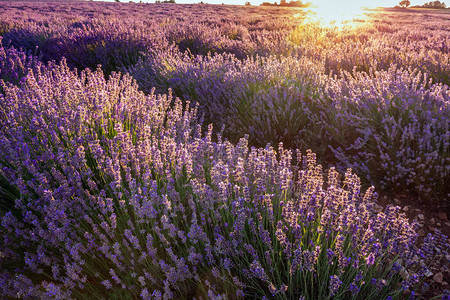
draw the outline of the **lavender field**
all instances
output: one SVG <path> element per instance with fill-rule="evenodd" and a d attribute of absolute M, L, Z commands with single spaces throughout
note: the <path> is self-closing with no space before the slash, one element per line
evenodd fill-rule
<path fill-rule="evenodd" d="M 450 10 L 398 9 L 367 10 L 351 22 L 325 24 L 315 21 L 305 9 L 295 8 L 192 4 L 156 4 L 81 2 L 39 2 L 12 1 L 0 3 L 0 298 L 41 299 L 432 299 L 449 299 L 449 238 L 450 176 Z M 424 206 L 443 220 L 439 228 L 424 227 L 424 222 L 409 220 L 402 206 L 406 203 Z M 388 204 L 379 210 L 380 193 Z M 394 203 L 393 199 L 401 194 L 405 203 Z"/>

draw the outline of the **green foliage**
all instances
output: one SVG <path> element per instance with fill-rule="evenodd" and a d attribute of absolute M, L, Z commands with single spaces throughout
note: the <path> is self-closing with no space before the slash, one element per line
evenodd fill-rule
<path fill-rule="evenodd" d="M 407 8 L 411 4 L 409 0 L 403 0 L 399 2 L 399 5 L 402 7 Z"/>
<path fill-rule="evenodd" d="M 446 4 L 443 2 L 438 1 L 436 0 L 437 1 L 432 1 L 428 2 L 421 6 L 424 8 L 429 8 L 440 9 L 444 9 L 446 8 Z"/>
<path fill-rule="evenodd" d="M 303 8 L 308 7 L 312 4 L 310 2 L 304 3 L 301 2 L 303 1 L 295 1 L 295 0 L 288 2 L 285 1 L 287 0 L 282 0 L 279 5 L 277 2 L 273 3 L 273 4 L 269 2 L 264 2 L 259 6 L 271 6 L 290 7 L 296 7 Z"/>

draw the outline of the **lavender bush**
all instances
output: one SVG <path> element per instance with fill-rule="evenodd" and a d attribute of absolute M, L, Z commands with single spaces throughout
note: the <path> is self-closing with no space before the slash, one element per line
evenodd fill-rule
<path fill-rule="evenodd" d="M 371 69 L 378 70 L 387 70 L 393 65 L 407 69 L 417 69 L 427 74 L 437 82 L 449 84 L 450 63 L 449 58 L 447 28 L 445 24 L 432 23 L 428 26 L 434 26 L 433 30 L 425 30 L 413 23 L 399 19 L 394 23 L 385 17 L 384 21 L 388 27 L 383 24 L 379 24 L 380 20 L 376 18 L 373 22 L 361 20 L 355 24 L 341 27 L 325 26 L 315 22 L 306 22 L 290 32 L 288 39 L 300 47 L 296 50 L 303 55 L 324 60 L 326 73 L 340 74 L 342 70 L 350 72 L 355 70 L 369 73 Z"/>
<path fill-rule="evenodd" d="M 171 88 L 175 94 L 187 100 L 198 103 L 207 120 L 215 123 L 217 128 L 225 124 L 227 137 L 236 141 L 245 133 L 249 133 L 251 145 L 265 146 L 268 142 L 276 146 L 280 141 L 289 147 L 310 147 L 324 143 L 320 134 L 323 126 L 320 114 L 316 114 L 323 106 L 325 79 L 323 75 L 323 67 L 306 59 L 284 58 L 280 59 L 275 56 L 249 58 L 241 61 L 231 54 L 200 56 L 194 56 L 180 53 L 176 48 L 171 51 L 161 51 L 127 70 L 137 81 L 144 91 L 151 91 L 145 87 L 158 87 L 159 93 Z"/>
<path fill-rule="evenodd" d="M 425 238 L 420 248 L 416 228 L 395 205 L 377 213 L 374 208 L 377 197 L 374 186 L 363 190 L 360 179 L 391 191 L 407 191 L 442 202 L 448 199 L 449 149 L 448 26 L 437 13 L 418 21 L 419 25 L 410 24 L 411 15 L 372 14 L 373 19 L 353 28 L 326 28 L 303 22 L 305 12 L 295 9 L 194 5 L 163 5 L 112 3 L 56 3 L 5 2 L 0 18 L 0 202 L 0 294 L 12 298 L 66 299 L 70 298 L 215 299 L 386 299 L 421 298 L 428 288 L 423 282 L 437 264 L 448 265 L 448 238 L 438 232 Z M 317 159 L 334 166 L 324 172 Z"/>
<path fill-rule="evenodd" d="M 407 188 L 423 196 L 437 196 L 450 197 L 445 183 L 450 181 L 450 136 L 449 132 L 450 92 L 448 86 L 440 84 L 432 84 L 427 75 L 416 71 L 411 71 L 392 67 L 387 71 L 380 71 L 369 74 L 357 72 L 343 74 L 344 78 L 329 81 L 329 94 L 333 100 L 333 104 L 337 109 L 328 111 L 331 115 L 328 120 L 335 120 L 327 130 L 332 133 L 330 138 L 336 138 L 329 146 L 343 167 L 351 167 L 359 174 L 389 190 L 401 190 Z"/>
<path fill-rule="evenodd" d="M 184 52 L 189 50 L 189 53 L 196 55 L 206 55 L 209 53 L 232 53 L 241 58 L 245 58 L 251 51 L 252 43 L 247 39 L 243 41 L 241 39 L 247 36 L 238 32 L 230 31 L 229 27 L 222 30 L 218 27 L 213 27 L 200 23 L 189 24 L 183 23 L 176 23 L 166 27 L 166 36 L 168 41 L 178 46 L 179 49 Z"/>
<path fill-rule="evenodd" d="M 35 56 L 30 53 L 25 52 L 17 49 L 13 47 L 4 47 L 2 42 L 2 38 L 0 36 L 0 79 L 4 81 L 9 82 L 16 84 L 29 72 L 37 69 L 41 65 L 40 58 Z"/>
<path fill-rule="evenodd" d="M 31 31 L 28 23 L 22 26 L 27 26 L 26 31 L 22 28 L 13 29 L 3 34 L 5 42 L 14 46 L 37 51 L 42 54 L 42 59 L 47 62 L 53 60 L 59 61 L 64 57 L 70 67 L 81 69 L 88 68 L 95 69 L 100 64 L 105 73 L 109 74 L 113 71 L 117 71 L 121 67 L 132 65 L 136 63 L 140 57 L 141 53 L 153 48 L 163 49 L 167 43 L 163 36 L 143 34 L 143 26 L 132 28 L 128 27 L 123 21 L 112 23 L 106 22 L 99 23 L 90 21 L 84 22 L 68 22 L 67 27 L 59 26 L 51 30 L 41 25 L 31 27 L 38 27 Z M 44 28 L 46 34 L 42 33 Z"/>
<path fill-rule="evenodd" d="M 369 182 L 390 190 L 407 191 L 426 197 L 449 198 L 445 182 L 450 181 L 449 144 L 448 124 L 450 93 L 447 85 L 435 84 L 420 72 L 402 69 L 394 66 L 385 71 L 343 73 L 337 78 L 323 75 L 323 66 L 308 59 L 296 58 L 259 57 L 240 60 L 231 55 L 197 56 L 182 54 L 176 49 L 158 52 L 128 70 L 144 90 L 150 91 L 144 87 L 158 87 L 159 93 L 171 87 L 175 94 L 185 99 L 199 103 L 201 110 L 217 127 L 225 123 L 227 137 L 236 140 L 245 133 L 249 133 L 251 145 L 264 146 L 267 142 L 275 146 L 279 140 L 291 148 L 311 148 L 326 161 L 338 164 L 341 172 L 350 167 Z"/>
<path fill-rule="evenodd" d="M 282 147 L 250 148 L 246 137 L 234 145 L 218 136 L 213 139 L 212 126 L 204 134 L 196 118 L 197 110 L 168 95 L 142 94 L 130 76 L 113 73 L 107 81 L 101 71 L 84 71 L 79 75 L 63 64 L 52 64 L 36 73 L 29 73 L 19 86 L 4 84 L 4 93 L 0 98 L 0 154 L 2 194 L 11 205 L 1 210 L 1 292 L 9 297 L 70 298 L 101 297 L 157 299 L 184 298 L 249 298 L 262 297 L 315 299 L 320 298 L 399 298 L 412 291 L 421 294 L 420 280 L 429 273 L 428 267 L 436 255 L 445 255 L 448 248 L 444 236 L 429 237 L 423 248 L 415 249 L 416 232 L 395 206 L 377 214 L 373 212 L 374 188 L 361 194 L 359 178 L 348 170 L 343 179 L 332 167 L 328 172 L 326 185 L 321 166 L 316 164 L 315 154 L 308 150 L 305 156 Z"/>
<path fill-rule="evenodd" d="M 122 23 L 80 24 L 75 28 L 76 23 L 71 27 L 75 27 L 71 33 L 65 36 L 49 39 L 47 48 L 43 50 L 46 55 L 47 60 L 55 59 L 60 60 L 65 57 L 69 66 L 81 69 L 88 68 L 95 69 L 97 65 L 101 65 L 104 72 L 108 74 L 122 67 L 135 64 L 140 59 L 141 53 L 155 47 L 164 48 L 165 40 L 161 37 L 149 36 L 141 32 L 142 28 L 131 28 Z"/>

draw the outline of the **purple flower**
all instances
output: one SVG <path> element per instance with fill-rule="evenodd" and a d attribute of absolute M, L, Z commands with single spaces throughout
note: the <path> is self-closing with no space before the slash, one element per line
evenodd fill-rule
<path fill-rule="evenodd" d="M 372 252 L 367 256 L 366 261 L 367 265 L 373 265 L 375 262 L 375 254 Z"/>
<path fill-rule="evenodd" d="M 354 296 L 358 294 L 360 290 L 360 288 L 354 283 L 356 282 L 352 282 L 349 287 L 348 289 L 352 294 Z"/>
<path fill-rule="evenodd" d="M 330 294 L 331 296 L 335 295 L 339 288 L 342 283 L 342 282 L 337 275 L 332 275 L 331 277 L 330 275 L 329 288 Z"/>
<path fill-rule="evenodd" d="M 111 289 L 112 287 L 112 285 L 109 280 L 105 280 L 103 281 L 102 282 L 102 283 L 105 287 L 107 289 Z"/>

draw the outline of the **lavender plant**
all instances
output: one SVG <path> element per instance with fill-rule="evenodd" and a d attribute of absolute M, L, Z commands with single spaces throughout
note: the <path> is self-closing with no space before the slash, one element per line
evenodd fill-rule
<path fill-rule="evenodd" d="M 275 56 L 249 58 L 241 61 L 231 54 L 199 56 L 183 54 L 175 48 L 170 51 L 159 51 L 127 70 L 133 76 L 144 91 L 150 91 L 150 87 L 158 87 L 160 93 L 170 87 L 176 95 L 186 100 L 198 103 L 207 120 L 213 122 L 217 128 L 225 124 L 227 136 L 236 142 L 243 134 L 249 134 L 251 145 L 265 146 L 268 142 L 276 146 L 280 141 L 289 147 L 316 147 L 319 152 L 324 143 L 322 131 L 323 123 L 320 111 L 326 106 L 324 93 L 325 79 L 323 75 L 323 67 L 307 59 L 279 58 Z"/>
<path fill-rule="evenodd" d="M 444 184 L 449 181 L 448 74 L 448 24 L 436 13 L 411 25 L 410 14 L 381 15 L 354 28 L 325 28 L 303 22 L 304 14 L 297 10 L 201 5 L 170 5 L 89 3 L 5 2 L 0 13 L 0 34 L 3 40 L 0 49 L 0 282 L 0 294 L 12 298 L 66 299 L 70 298 L 217 299 L 267 298 L 284 299 L 395 299 L 420 297 L 426 287 L 422 282 L 436 263 L 448 264 L 448 239 L 439 233 L 425 238 L 423 247 L 417 248 L 416 224 L 409 223 L 398 207 L 389 206 L 378 214 L 372 209 L 377 197 L 372 186 L 363 192 L 359 176 L 388 190 L 406 190 L 428 197 L 449 198 Z M 324 173 L 313 152 L 320 154 L 318 158 L 335 167 Z M 46 64 L 26 51 L 36 51 L 36 46 Z M 224 128 L 223 134 L 216 134 L 209 122 Z M 303 156 L 296 148 L 309 149 Z M 114 73 L 119 69 L 129 74 Z"/>
<path fill-rule="evenodd" d="M 339 74 L 343 71 L 351 72 L 355 69 L 369 73 L 371 69 L 380 70 L 387 70 L 393 65 L 406 69 L 410 68 L 419 70 L 440 83 L 449 84 L 450 63 L 448 52 L 448 36 L 444 33 L 447 29 L 445 25 L 441 27 L 438 23 L 430 22 L 429 26 L 435 26 L 433 31 L 424 32 L 423 28 L 418 28 L 416 24 L 401 20 L 394 23 L 387 18 L 381 20 L 390 26 L 387 33 L 384 24 L 379 24 L 380 19 L 372 17 L 372 19 L 364 20 L 341 27 L 324 26 L 319 23 L 307 20 L 289 33 L 288 40 L 298 46 L 296 52 L 306 56 L 324 61 L 326 74 L 330 73 Z"/>
<path fill-rule="evenodd" d="M 36 73 L 29 73 L 19 86 L 5 84 L 0 99 L 0 156 L 2 193 L 14 206 L 1 212 L 1 293 L 9 297 L 70 298 L 97 297 L 159 299 L 184 298 L 302 298 L 307 299 L 398 298 L 420 288 L 420 281 L 428 272 L 427 267 L 436 254 L 445 254 L 448 249 L 444 236 L 429 237 L 422 249 L 415 248 L 416 232 L 396 206 L 378 214 L 373 212 L 374 187 L 361 194 L 359 178 L 348 169 L 343 179 L 334 169 L 329 169 L 326 185 L 321 166 L 316 164 L 316 156 L 309 149 L 304 156 L 283 147 L 249 148 L 246 136 L 235 145 L 213 134 L 211 125 L 203 134 L 197 119 L 197 110 L 168 95 L 142 94 L 130 76 L 113 73 L 107 81 L 101 71 L 84 70 L 79 75 L 63 62 L 59 65 L 52 64 Z M 5 193 L 12 185 L 17 192 Z"/>
<path fill-rule="evenodd" d="M 221 31 L 220 28 L 208 26 L 208 25 L 200 23 L 189 24 L 183 23 L 175 23 L 167 27 L 166 36 L 169 42 L 174 43 L 182 52 L 187 51 L 195 55 L 206 55 L 209 53 L 232 53 L 241 58 L 245 58 L 250 51 L 250 44 L 246 44 L 238 40 L 232 35 L 225 36 Z"/>
<path fill-rule="evenodd" d="M 33 55 L 17 49 L 13 47 L 4 47 L 2 42 L 2 38 L 0 36 L 0 79 L 4 81 L 9 82 L 16 84 L 29 72 L 38 68 L 41 64 L 39 57 Z"/>
<path fill-rule="evenodd" d="M 280 58 L 274 57 L 239 60 L 230 55 L 196 56 L 181 54 L 176 48 L 168 52 L 158 52 L 128 70 L 144 90 L 157 86 L 161 92 L 169 87 L 181 98 L 200 103 L 200 110 L 218 127 L 225 123 L 227 136 L 235 140 L 249 132 L 251 144 L 263 146 L 267 143 L 274 145 L 280 140 L 289 148 L 311 148 L 322 155 L 322 159 L 331 164 L 338 164 L 341 172 L 351 167 L 368 182 L 390 190 L 407 191 L 429 198 L 447 198 L 445 184 L 449 179 L 449 156 L 448 115 L 449 91 L 446 85 L 432 84 L 427 75 L 416 71 L 409 71 L 393 66 L 387 71 L 345 73 L 338 77 L 323 76 L 323 67 L 307 59 Z"/>
<path fill-rule="evenodd" d="M 104 72 L 108 74 L 121 68 L 137 63 L 142 54 L 152 48 L 163 49 L 167 47 L 167 42 L 163 36 L 156 34 L 146 34 L 143 30 L 144 26 L 135 27 L 133 28 L 122 22 L 110 23 L 103 22 L 101 23 L 83 24 L 74 28 L 70 34 L 62 36 L 49 40 L 49 46 L 44 51 L 47 55 L 48 60 L 54 59 L 58 61 L 65 57 L 69 66 L 81 69 L 88 68 L 95 69 L 100 64 Z M 145 29 L 152 31 L 152 25 Z"/>
<path fill-rule="evenodd" d="M 59 61 L 64 57 L 71 68 L 77 68 L 81 70 L 87 68 L 96 69 L 100 64 L 105 73 L 109 74 L 113 71 L 117 71 L 121 67 L 136 64 L 142 53 L 152 48 L 164 49 L 165 40 L 162 36 L 152 35 L 143 35 L 142 28 L 131 28 L 121 22 L 111 24 L 104 22 L 99 24 L 94 22 L 77 22 L 68 23 L 64 28 L 52 28 L 54 31 L 45 35 L 40 34 L 42 27 L 38 27 L 35 31 L 28 29 L 22 34 L 23 29 L 12 30 L 3 36 L 8 43 L 29 49 L 40 52 L 43 60 L 47 62 L 53 60 Z"/>
<path fill-rule="evenodd" d="M 421 195 L 446 198 L 450 197 L 445 187 L 450 178 L 450 153 L 449 117 L 450 91 L 447 85 L 433 84 L 427 75 L 419 72 L 392 67 L 387 71 L 377 71 L 370 74 L 358 72 L 343 74 L 344 79 L 329 80 L 329 94 L 333 101 L 335 110 L 327 110 L 331 115 L 328 120 L 333 120 L 328 130 L 335 139 L 329 146 L 343 167 L 351 167 L 359 174 L 368 178 L 371 182 L 391 190 L 400 189 L 404 190 L 409 189 Z"/>

